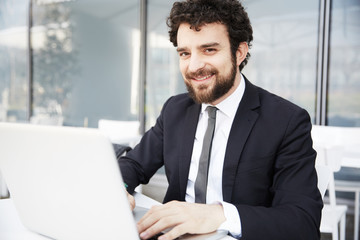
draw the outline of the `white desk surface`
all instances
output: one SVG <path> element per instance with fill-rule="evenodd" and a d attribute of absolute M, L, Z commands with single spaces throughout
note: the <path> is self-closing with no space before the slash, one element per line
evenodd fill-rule
<path fill-rule="evenodd" d="M 17 212 L 11 199 L 2 199 L 0 202 L 0 239 L 3 240 L 49 240 L 49 238 L 40 235 L 32 232 L 26 229 L 21 222 L 18 216 Z M 141 194 L 139 194 L 135 197 L 139 207 L 140 206 L 147 207 L 145 206 L 160 204 L 153 200 L 148 198 Z M 224 240 L 232 240 L 235 239 L 229 236 L 227 236 L 221 239 Z"/>
<path fill-rule="evenodd" d="M 0 240 L 20 240 L 24 239 L 29 240 L 49 240 L 49 239 L 38 234 L 32 232 L 26 229 L 21 222 L 19 218 L 16 210 L 11 199 L 2 199 L 0 202 Z"/>

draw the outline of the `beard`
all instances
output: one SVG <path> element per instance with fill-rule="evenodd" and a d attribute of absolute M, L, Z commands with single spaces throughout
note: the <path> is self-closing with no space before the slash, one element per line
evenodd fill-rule
<path fill-rule="evenodd" d="M 237 67 L 233 58 L 232 61 L 232 68 L 229 74 L 225 75 L 220 75 L 218 70 L 214 68 L 208 69 L 201 69 L 195 72 L 191 73 L 186 73 L 185 76 L 186 79 L 190 79 L 196 76 L 200 76 L 213 75 L 215 76 L 215 82 L 211 84 L 202 84 L 196 87 L 193 86 L 190 81 L 185 80 L 185 82 L 189 95 L 195 102 L 200 103 L 211 103 L 215 101 L 223 96 L 233 87 L 235 80 Z"/>

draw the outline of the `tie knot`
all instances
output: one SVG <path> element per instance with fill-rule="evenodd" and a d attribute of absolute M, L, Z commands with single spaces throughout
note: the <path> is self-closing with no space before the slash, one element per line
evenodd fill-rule
<path fill-rule="evenodd" d="M 215 119 L 216 117 L 216 112 L 217 108 L 213 106 L 209 106 L 205 109 L 209 112 L 208 113 L 209 118 Z"/>

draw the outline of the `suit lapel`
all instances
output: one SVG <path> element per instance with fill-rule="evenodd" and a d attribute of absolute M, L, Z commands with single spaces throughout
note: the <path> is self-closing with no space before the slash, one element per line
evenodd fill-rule
<path fill-rule="evenodd" d="M 241 161 L 240 157 L 248 137 L 258 117 L 258 113 L 254 110 L 260 106 L 259 96 L 255 86 L 253 85 L 246 79 L 245 82 L 246 85 L 244 94 L 240 103 L 232 125 L 227 145 L 224 162 L 223 173 L 223 199 L 227 202 L 231 202 L 232 195 L 232 191 L 234 183 L 239 162 Z"/>
<path fill-rule="evenodd" d="M 198 121 L 201 105 L 199 104 L 192 104 L 187 110 L 185 116 L 184 124 L 184 128 L 183 134 L 181 140 L 181 146 L 179 156 L 180 156 L 179 163 L 179 170 L 180 192 L 180 196 L 185 200 L 186 189 L 188 178 L 193 147 Z"/>

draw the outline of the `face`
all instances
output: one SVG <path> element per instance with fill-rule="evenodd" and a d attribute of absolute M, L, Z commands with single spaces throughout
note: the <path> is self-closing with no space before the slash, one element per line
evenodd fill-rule
<path fill-rule="evenodd" d="M 207 24 L 201 27 L 199 31 L 194 30 L 189 24 L 184 23 L 179 26 L 177 37 L 178 46 L 177 50 L 180 57 L 180 69 L 190 95 L 196 102 L 203 103 L 210 103 L 215 105 L 222 101 L 234 91 L 240 82 L 239 63 L 239 49 L 233 57 L 230 50 L 230 43 L 226 27 L 222 24 L 216 23 Z"/>

